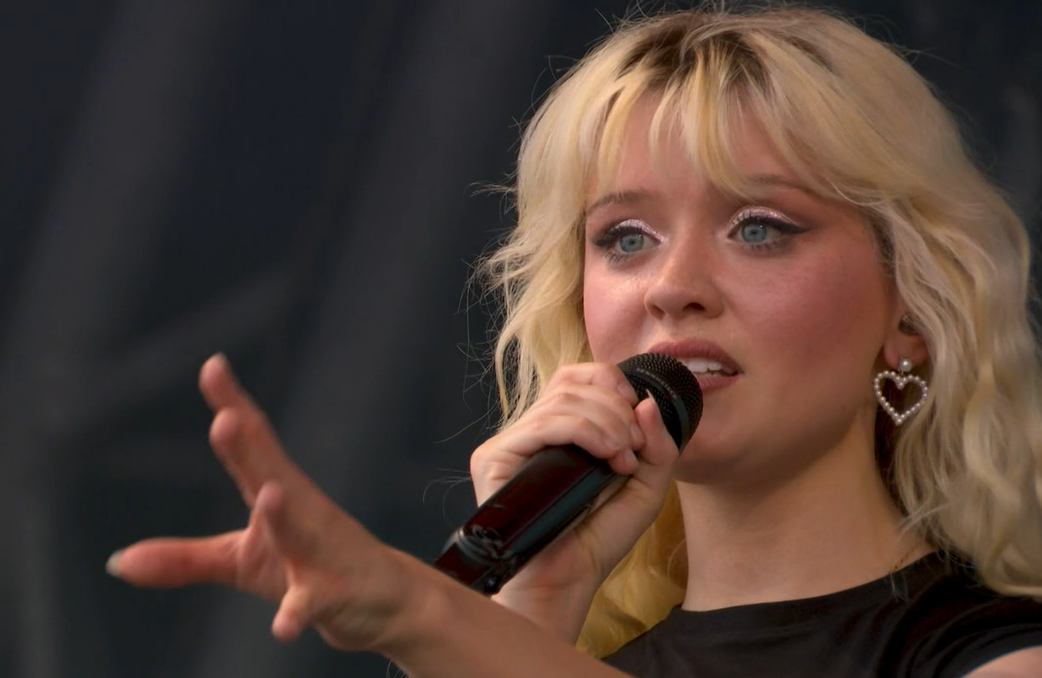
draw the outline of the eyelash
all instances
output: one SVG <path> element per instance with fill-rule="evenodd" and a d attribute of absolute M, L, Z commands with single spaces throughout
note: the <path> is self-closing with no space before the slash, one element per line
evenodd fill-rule
<path fill-rule="evenodd" d="M 732 225 L 728 233 L 729 238 L 736 237 L 742 228 L 753 223 L 758 223 L 776 231 L 781 236 L 761 243 L 751 243 L 738 241 L 745 247 L 757 252 L 768 252 L 787 245 L 789 241 L 783 237 L 806 232 L 808 229 L 799 226 L 771 210 L 760 208 L 746 208 L 739 212 L 732 220 Z"/>
<path fill-rule="evenodd" d="M 771 210 L 763 208 L 744 208 L 731 221 L 727 238 L 735 239 L 742 246 L 755 252 L 766 253 L 789 244 L 784 236 L 794 235 L 808 231 Z M 640 221 L 635 219 L 626 219 L 610 225 L 592 241 L 593 245 L 604 252 L 604 256 L 609 264 L 617 264 L 637 254 L 620 252 L 615 249 L 623 237 L 636 234 L 654 240 L 656 244 L 661 241 L 660 237 Z M 761 243 L 749 243 L 736 239 L 742 228 L 753 223 L 759 223 L 781 235 Z"/>
<path fill-rule="evenodd" d="M 639 225 L 643 222 L 633 219 L 627 219 L 610 225 L 591 242 L 595 247 L 603 251 L 606 259 L 609 264 L 619 263 L 635 255 L 634 253 L 617 252 L 615 248 L 623 237 L 636 234 L 659 242 L 659 238 L 652 233 L 649 228 Z"/>

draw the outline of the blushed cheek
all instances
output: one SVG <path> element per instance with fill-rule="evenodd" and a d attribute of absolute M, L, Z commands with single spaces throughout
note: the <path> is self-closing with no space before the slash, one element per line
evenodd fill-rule
<path fill-rule="evenodd" d="M 634 342 L 635 332 L 640 323 L 639 313 L 642 308 L 640 302 L 634 299 L 634 292 L 625 284 L 613 284 L 588 271 L 585 276 L 583 301 L 584 319 L 588 342 L 593 360 L 600 362 L 619 362 L 635 352 Z M 639 308 L 633 309 L 635 303 Z"/>
<path fill-rule="evenodd" d="M 584 322 L 588 341 L 592 357 L 596 361 L 602 361 L 607 359 L 605 356 L 608 349 L 606 339 L 612 335 L 611 327 L 612 314 L 605 312 L 612 306 L 603 291 L 588 285 L 584 290 L 583 304 Z"/>
<path fill-rule="evenodd" d="M 792 349 L 795 363 L 802 370 L 835 370 L 838 376 L 860 380 L 863 375 L 856 374 L 869 369 L 882 346 L 889 307 L 889 296 L 886 280 L 873 255 L 866 259 L 864 253 L 849 252 L 805 263 L 799 273 L 777 282 L 772 295 L 776 302 L 769 312 L 766 308 L 764 318 L 770 326 L 777 346 Z"/>

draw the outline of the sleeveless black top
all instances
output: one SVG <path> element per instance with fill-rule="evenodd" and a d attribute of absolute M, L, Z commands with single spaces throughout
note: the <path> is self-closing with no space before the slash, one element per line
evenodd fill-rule
<path fill-rule="evenodd" d="M 935 554 L 923 558 L 892 575 L 854 588 L 814 598 L 740 606 L 703 612 L 673 610 L 664 621 L 605 659 L 607 663 L 642 678 L 956 678 L 999 656 L 1020 649 L 1042 645 L 1042 603 L 1028 599 L 1001 596 L 975 583 L 972 572 Z"/>

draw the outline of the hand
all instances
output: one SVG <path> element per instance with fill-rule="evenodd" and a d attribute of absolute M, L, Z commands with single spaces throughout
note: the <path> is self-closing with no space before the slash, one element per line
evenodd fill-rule
<path fill-rule="evenodd" d="M 288 458 L 262 412 L 238 385 L 224 356 L 214 356 L 203 365 L 198 378 L 201 392 L 214 413 L 210 434 L 210 443 L 252 511 L 247 528 L 216 536 L 191 539 L 163 538 L 145 540 L 114 554 L 108 565 L 110 572 L 132 584 L 146 587 L 173 587 L 206 582 L 230 586 L 280 604 L 271 629 L 279 640 L 291 640 L 312 624 L 333 647 L 348 650 L 377 648 L 409 601 L 411 559 L 379 542 L 318 489 Z"/>
<path fill-rule="evenodd" d="M 615 472 L 631 476 L 618 491 L 599 506 L 586 519 L 539 554 L 508 583 L 494 599 L 571 641 L 577 636 L 594 591 L 656 516 L 667 490 L 677 449 L 664 426 L 655 402 L 649 398 L 638 404 L 637 396 L 621 371 L 614 365 L 589 363 L 561 367 L 552 377 L 540 398 L 515 422 L 477 448 L 471 459 L 471 472 L 479 505 L 509 480 L 530 457 L 546 447 L 574 443 L 593 456 L 607 461 Z"/>

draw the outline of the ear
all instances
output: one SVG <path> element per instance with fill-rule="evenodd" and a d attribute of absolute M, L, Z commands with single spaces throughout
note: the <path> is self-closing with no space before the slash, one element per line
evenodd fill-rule
<path fill-rule="evenodd" d="M 886 363 L 892 368 L 896 368 L 900 359 L 904 357 L 908 358 L 916 368 L 920 367 L 929 360 L 929 353 L 927 345 L 916 326 L 913 318 L 904 304 L 899 302 L 891 322 L 883 348 L 883 357 Z"/>

